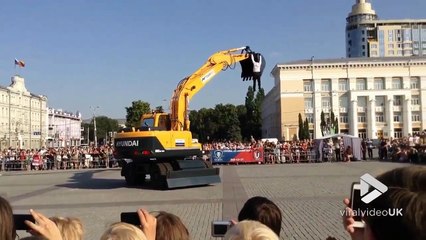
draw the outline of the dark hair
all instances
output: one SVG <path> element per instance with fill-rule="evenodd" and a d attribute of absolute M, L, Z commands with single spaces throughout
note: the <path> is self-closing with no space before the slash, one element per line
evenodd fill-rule
<path fill-rule="evenodd" d="M 157 221 L 156 234 L 156 240 L 188 240 L 190 239 L 189 234 L 189 232 L 179 217 L 171 213 L 160 211 L 156 217 Z"/>
<path fill-rule="evenodd" d="M 393 216 L 375 216 L 367 215 L 364 219 L 370 228 L 376 240 L 393 239 L 426 239 L 426 175 L 426 168 L 422 167 L 412 167 L 398 168 L 387 172 L 377 177 L 379 181 L 388 186 L 388 190 L 368 205 L 368 209 L 381 210 L 385 210 L 391 212 Z M 402 216 L 398 214 L 397 209 L 402 209 L 400 212 Z"/>
<path fill-rule="evenodd" d="M 247 200 L 243 207 L 240 211 L 238 217 L 238 221 L 249 220 L 253 220 L 258 221 L 269 227 L 272 230 L 279 236 L 280 234 L 282 218 L 282 214 L 281 211 L 276 204 L 275 204 L 270 200 L 264 197 L 258 196 L 251 198 Z"/>
<path fill-rule="evenodd" d="M 13 212 L 11 207 L 8 201 L 0 196 L 0 239 L 3 240 L 14 240 L 16 237 L 16 231 L 14 225 Z"/>

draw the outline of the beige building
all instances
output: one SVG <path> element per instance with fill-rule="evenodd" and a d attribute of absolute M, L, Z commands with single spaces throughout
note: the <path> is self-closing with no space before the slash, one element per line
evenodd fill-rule
<path fill-rule="evenodd" d="M 406 136 L 410 133 L 418 133 L 426 128 L 426 57 L 387 57 L 385 58 L 349 58 L 322 60 L 311 59 L 276 65 L 271 72 L 276 83 L 272 89 L 266 96 L 262 106 L 262 137 L 274 137 L 287 140 L 298 134 L 298 114 L 301 113 L 303 118 L 308 120 L 312 137 L 321 137 L 320 118 L 322 111 L 328 118 L 332 111 L 339 121 L 340 132 L 362 137 L 375 139 L 382 137 L 389 138 Z"/>
<path fill-rule="evenodd" d="M 44 146 L 47 136 L 48 125 L 47 120 L 47 97 L 45 96 L 32 94 L 26 89 L 24 79 L 18 75 L 16 75 L 11 78 L 11 84 L 7 87 L 0 86 L 0 106 L 1 110 L 0 115 L 0 145 L 1 149 L 8 148 L 21 148 L 25 149 L 40 148 Z"/>

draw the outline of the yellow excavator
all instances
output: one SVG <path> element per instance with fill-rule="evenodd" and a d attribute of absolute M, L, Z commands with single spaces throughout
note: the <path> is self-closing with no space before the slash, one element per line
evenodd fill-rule
<path fill-rule="evenodd" d="M 116 159 L 121 159 L 121 175 L 125 177 L 126 183 L 131 186 L 144 183 L 149 175 L 150 181 L 154 181 L 164 188 L 173 188 L 211 184 L 220 182 L 219 169 L 212 166 L 211 162 L 201 159 L 202 153 L 201 144 L 191 136 L 188 104 L 192 97 L 197 93 L 218 73 L 227 69 L 233 69 L 237 62 L 241 64 L 242 70 L 241 77 L 245 80 L 250 80 L 260 76 L 263 71 L 265 64 L 262 54 L 253 52 L 248 46 L 214 53 L 197 71 L 180 81 L 173 93 L 170 105 L 171 113 L 155 112 L 141 116 L 141 126 L 122 129 L 116 134 L 114 142 Z M 262 62 L 261 70 L 254 68 L 253 61 Z"/>

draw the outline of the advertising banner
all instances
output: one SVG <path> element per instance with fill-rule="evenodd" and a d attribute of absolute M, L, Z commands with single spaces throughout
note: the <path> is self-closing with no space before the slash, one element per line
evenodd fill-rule
<path fill-rule="evenodd" d="M 213 150 L 209 153 L 211 154 L 210 158 L 212 161 L 212 163 L 264 163 L 264 159 L 263 148 L 259 148 L 257 149 L 253 149 L 231 150 Z"/>

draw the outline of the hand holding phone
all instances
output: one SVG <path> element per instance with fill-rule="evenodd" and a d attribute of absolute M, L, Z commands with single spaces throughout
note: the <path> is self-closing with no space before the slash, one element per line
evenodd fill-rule
<path fill-rule="evenodd" d="M 232 223 L 231 221 L 212 221 L 212 225 L 211 232 L 212 237 L 224 237 L 229 228 L 231 227 Z"/>
<path fill-rule="evenodd" d="M 131 224 L 136 226 L 140 226 L 142 225 L 141 223 L 137 212 L 122 212 L 120 215 L 120 221 L 123 222 Z"/>
<path fill-rule="evenodd" d="M 363 220 L 362 219 L 362 215 L 361 213 L 364 208 L 363 207 L 363 203 L 361 199 L 361 187 L 360 183 L 353 183 L 352 186 L 351 192 L 350 207 L 354 213 L 353 219 L 355 220 L 353 226 L 357 228 L 363 228 L 365 224 Z"/>
<path fill-rule="evenodd" d="M 27 220 L 31 222 L 33 222 L 35 221 L 33 216 L 30 214 L 15 214 L 13 215 L 14 221 L 14 225 L 16 230 L 28 230 L 32 229 L 24 222 Z"/>

